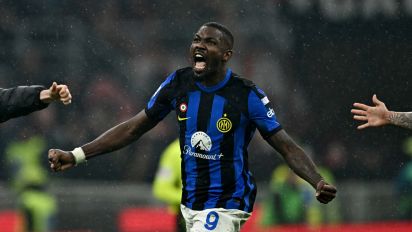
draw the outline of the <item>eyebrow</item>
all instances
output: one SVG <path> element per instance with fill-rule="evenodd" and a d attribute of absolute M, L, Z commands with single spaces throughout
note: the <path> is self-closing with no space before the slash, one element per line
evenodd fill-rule
<path fill-rule="evenodd" d="M 196 37 L 198 37 L 203 39 L 206 40 L 210 40 L 208 41 L 212 40 L 219 41 L 219 39 L 214 37 L 207 37 L 203 38 L 198 34 L 197 33 L 193 36 Z"/>

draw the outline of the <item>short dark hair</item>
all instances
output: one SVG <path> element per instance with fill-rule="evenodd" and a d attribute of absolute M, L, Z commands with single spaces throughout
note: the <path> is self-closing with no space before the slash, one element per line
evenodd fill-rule
<path fill-rule="evenodd" d="M 202 25 L 203 26 L 212 27 L 217 29 L 222 32 L 230 49 L 232 49 L 234 45 L 234 39 L 233 35 L 227 27 L 219 23 L 215 22 L 208 22 Z"/>

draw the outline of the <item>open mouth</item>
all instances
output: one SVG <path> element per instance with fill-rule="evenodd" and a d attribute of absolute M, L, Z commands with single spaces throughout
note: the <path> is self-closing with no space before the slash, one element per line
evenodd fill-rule
<path fill-rule="evenodd" d="M 205 71 L 207 65 L 205 56 L 204 55 L 199 53 L 195 53 L 193 59 L 194 64 L 193 69 L 196 73 L 201 73 Z"/>

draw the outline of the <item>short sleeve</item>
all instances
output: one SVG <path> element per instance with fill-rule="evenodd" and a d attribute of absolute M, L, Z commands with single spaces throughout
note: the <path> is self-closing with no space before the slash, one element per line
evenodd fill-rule
<path fill-rule="evenodd" d="M 249 117 L 254 123 L 261 134 L 265 138 L 269 137 L 277 132 L 282 129 L 282 128 L 276 117 L 273 106 L 266 95 L 262 90 L 255 87 L 250 91 L 248 99 L 248 109 Z"/>
<path fill-rule="evenodd" d="M 163 82 L 152 96 L 146 106 L 145 111 L 147 116 L 151 119 L 155 121 L 161 121 L 173 108 L 172 102 L 173 98 L 173 91 L 174 91 L 171 85 L 174 78 L 175 78 L 176 72 L 174 72 L 168 76 L 164 82 Z"/>

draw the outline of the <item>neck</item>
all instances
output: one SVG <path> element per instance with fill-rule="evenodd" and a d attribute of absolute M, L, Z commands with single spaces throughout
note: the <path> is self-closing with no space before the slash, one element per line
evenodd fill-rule
<path fill-rule="evenodd" d="M 210 76 L 205 78 L 201 83 L 203 85 L 209 87 L 209 86 L 213 86 L 217 84 L 223 80 L 224 80 L 227 70 L 228 69 L 224 68 L 217 71 L 215 73 L 211 73 Z"/>

